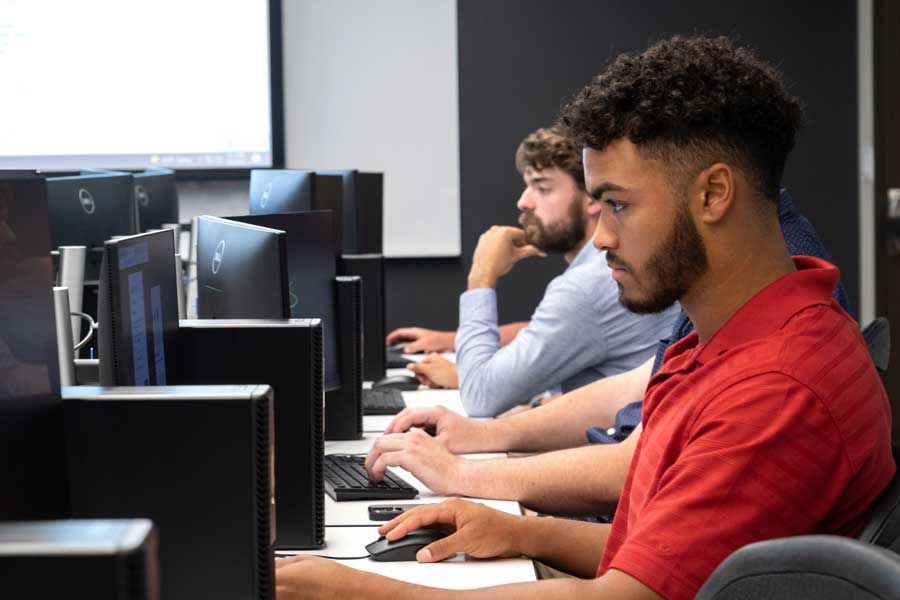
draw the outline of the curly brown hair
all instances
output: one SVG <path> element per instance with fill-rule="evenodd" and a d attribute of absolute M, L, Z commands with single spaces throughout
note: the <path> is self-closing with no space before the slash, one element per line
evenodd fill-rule
<path fill-rule="evenodd" d="M 578 145 L 601 150 L 615 140 L 626 138 L 650 156 L 667 163 L 670 179 L 678 186 L 710 165 L 722 161 L 737 167 L 747 176 L 759 195 L 776 202 L 785 164 L 803 120 L 803 110 L 800 101 L 788 92 L 778 72 L 747 47 L 736 47 L 725 37 L 675 36 L 657 43 L 640 54 L 622 54 L 578 93 L 562 111 L 560 119 Z"/>
<path fill-rule="evenodd" d="M 548 168 L 557 168 L 570 175 L 576 182 L 581 190 L 585 190 L 585 182 L 581 146 L 570 137 L 562 127 L 555 126 L 547 128 L 541 128 L 529 134 L 518 146 L 515 157 L 515 163 L 519 172 L 523 173 L 528 166 L 536 170 L 542 170 Z"/>

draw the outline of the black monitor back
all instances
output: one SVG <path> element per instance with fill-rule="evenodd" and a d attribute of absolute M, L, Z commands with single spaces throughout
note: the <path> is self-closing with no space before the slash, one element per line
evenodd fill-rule
<path fill-rule="evenodd" d="M 336 275 L 335 245 L 330 233 L 333 221 L 333 214 L 327 211 L 312 211 L 231 217 L 227 219 L 284 231 L 287 237 L 288 272 L 291 318 L 320 318 L 324 320 L 325 389 L 332 389 L 341 384 L 338 356 L 340 346 L 337 333 L 336 301 L 334 279 Z"/>
<path fill-rule="evenodd" d="M 324 503 L 322 471 L 324 402 L 322 382 L 322 324 L 320 320 L 293 319 L 283 320 L 182 320 L 178 333 L 179 372 L 176 376 L 178 384 L 240 384 L 265 380 L 275 391 L 275 461 L 277 524 L 276 545 L 282 549 L 316 548 L 324 543 Z"/>
<path fill-rule="evenodd" d="M 199 386 L 195 387 L 94 388 L 74 387 L 64 389 L 67 451 L 70 463 L 73 515 L 78 518 L 150 518 L 159 532 L 160 587 L 162 599 L 215 598 L 223 600 L 274 599 L 274 485 L 272 391 L 268 386 Z"/>
<path fill-rule="evenodd" d="M 161 228 L 163 224 L 179 224 L 179 202 L 174 170 L 166 169 L 148 169 L 148 170 L 134 174 L 134 198 L 138 215 L 140 231 L 144 231 Z"/>
<path fill-rule="evenodd" d="M 353 169 L 316 171 L 322 175 L 339 175 L 342 179 L 343 207 L 342 254 L 355 254 L 382 253 L 383 225 L 383 174 L 376 172 L 363 172 Z"/>
<path fill-rule="evenodd" d="M 384 377 L 386 372 L 385 332 L 385 272 L 383 255 L 378 254 L 349 255 L 344 253 L 340 260 L 340 275 L 355 275 L 361 277 L 362 281 L 363 343 L 363 380 L 376 381 Z"/>
<path fill-rule="evenodd" d="M 313 208 L 312 200 L 315 195 L 316 177 L 314 172 L 302 170 L 272 169 L 255 169 L 251 171 L 249 202 L 249 214 L 268 214 L 280 212 L 286 212 L 307 211 Z"/>
<path fill-rule="evenodd" d="M 159 600 L 159 581 L 156 532 L 151 521 L 143 519 L 110 520 L 73 520 L 0 523 L 0 578 L 4 598 L 89 598 L 93 600 Z"/>
<path fill-rule="evenodd" d="M 51 243 L 53 248 L 70 245 L 93 247 L 100 246 L 114 235 L 130 235 L 136 233 L 136 217 L 132 174 L 113 172 L 47 178 L 47 192 L 50 216 Z"/>
<path fill-rule="evenodd" d="M 0 520 L 47 519 L 63 518 L 69 515 L 68 491 L 63 438 L 63 410 L 60 395 L 59 367 L 52 295 L 53 278 L 46 184 L 44 179 L 33 173 L 0 171 L 0 483 Z"/>
<path fill-rule="evenodd" d="M 287 266 L 287 237 L 284 232 L 215 217 L 201 216 L 198 220 L 197 259 L 198 317 L 205 319 L 214 318 L 235 319 L 290 318 L 290 305 Z"/>
<path fill-rule="evenodd" d="M 164 230 L 108 241 L 104 245 L 104 256 L 100 272 L 98 304 L 100 373 L 100 383 L 105 386 L 118 385 L 140 386 L 147 385 L 168 385 L 167 374 L 172 372 L 176 362 L 173 337 L 178 327 L 177 286 L 175 264 L 174 236 L 172 230 Z"/>

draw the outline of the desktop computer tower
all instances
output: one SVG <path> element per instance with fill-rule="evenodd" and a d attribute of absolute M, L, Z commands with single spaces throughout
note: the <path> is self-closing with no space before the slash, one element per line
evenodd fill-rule
<path fill-rule="evenodd" d="M 353 255 L 345 254 L 340 256 L 339 269 L 341 275 L 355 275 L 362 278 L 363 288 L 362 302 L 363 306 L 363 380 L 368 381 L 378 381 L 386 375 L 385 332 L 385 310 L 384 257 L 380 254 L 369 254 Z"/>
<path fill-rule="evenodd" d="M 261 380 L 274 389 L 275 439 L 276 547 L 280 549 L 316 548 L 324 544 L 324 497 L 322 459 L 324 451 L 323 428 L 323 327 L 320 319 L 291 319 L 287 320 L 181 320 L 176 337 L 176 345 L 180 359 L 176 380 L 180 384 L 240 384 Z"/>
<path fill-rule="evenodd" d="M 67 387 L 63 393 L 73 515 L 77 518 L 145 518 L 153 520 L 159 534 L 160 593 L 161 600 L 181 600 L 185 598 L 215 598 L 225 600 L 274 600 L 274 543 L 275 521 L 272 388 L 264 385 L 239 386 Z"/>
<path fill-rule="evenodd" d="M 355 254 L 383 253 L 383 173 L 367 172 L 358 172 L 356 178 L 356 204 L 355 208 L 357 239 Z"/>
<path fill-rule="evenodd" d="M 361 438 L 363 433 L 362 384 L 362 331 L 363 325 L 362 302 L 363 285 L 360 276 L 340 276 L 335 278 L 337 310 L 338 332 L 340 347 L 339 357 L 341 383 L 339 387 L 325 391 L 325 436 L 327 440 L 344 440 Z"/>
<path fill-rule="evenodd" d="M 0 523 L 0 584 L 5 598 L 87 598 L 94 600 L 160 600 L 157 549 L 157 536 L 151 521 L 145 519 L 111 520 L 68 520 Z"/>
<path fill-rule="evenodd" d="M 330 210 L 332 214 L 332 233 L 333 245 L 340 253 L 344 243 L 344 235 L 343 208 L 344 200 L 343 187 L 344 183 L 341 175 L 328 173 L 324 174 L 316 173 L 316 182 L 315 195 L 312 205 L 312 210 Z"/>

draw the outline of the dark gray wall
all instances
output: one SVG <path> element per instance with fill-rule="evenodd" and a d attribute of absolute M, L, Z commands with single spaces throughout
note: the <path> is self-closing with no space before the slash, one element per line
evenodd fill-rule
<path fill-rule="evenodd" d="M 529 131 L 553 121 L 562 103 L 620 52 L 640 50 L 659 37 L 676 33 L 722 33 L 756 48 L 763 57 L 780 67 L 791 90 L 806 104 L 808 122 L 788 163 L 785 180 L 802 212 L 814 223 L 840 269 L 854 312 L 858 306 L 857 93 L 855 2 L 844 0 L 815 5 L 801 0 L 724 2 L 695 0 L 648 0 L 634 1 L 558 0 L 552 3 L 536 0 L 458 0 L 462 258 L 458 260 L 391 260 L 387 266 L 388 327 L 412 324 L 454 329 L 458 294 L 464 287 L 470 258 L 479 234 L 492 224 L 515 224 L 517 199 L 523 186 L 512 162 L 516 145 Z M 530 259 L 516 268 L 499 286 L 501 321 L 528 319 L 547 282 L 565 266 L 561 259 Z"/>

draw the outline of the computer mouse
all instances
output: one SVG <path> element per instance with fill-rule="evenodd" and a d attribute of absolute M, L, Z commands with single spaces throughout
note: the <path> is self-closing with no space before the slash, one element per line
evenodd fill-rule
<path fill-rule="evenodd" d="M 372 388 L 390 388 L 402 391 L 411 391 L 419 389 L 419 383 L 415 376 L 402 374 L 389 376 L 373 383 Z"/>
<path fill-rule="evenodd" d="M 444 532 L 433 529 L 419 529 L 409 533 L 401 539 L 392 542 L 383 537 L 365 546 L 372 560 L 383 562 L 410 561 L 415 561 L 417 552 L 422 548 L 448 535 Z"/>

